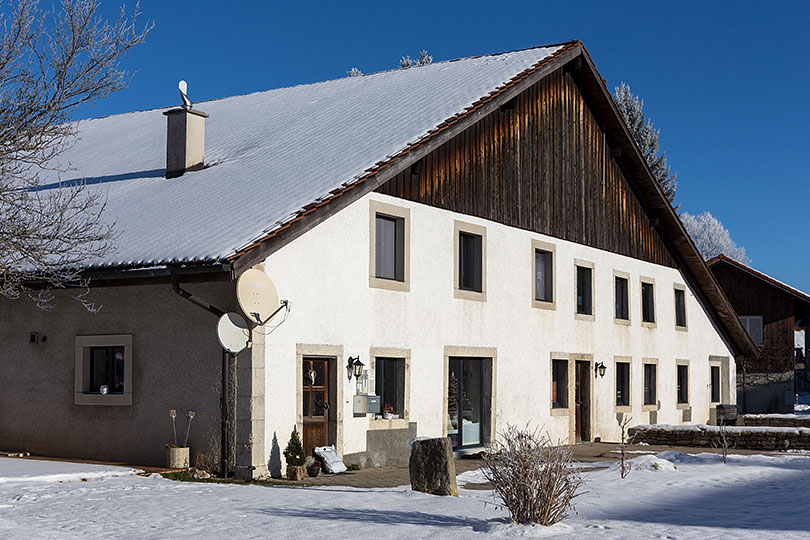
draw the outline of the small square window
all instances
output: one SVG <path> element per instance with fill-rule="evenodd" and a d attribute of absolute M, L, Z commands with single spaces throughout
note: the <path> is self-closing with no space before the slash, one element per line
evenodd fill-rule
<path fill-rule="evenodd" d="M 763 320 L 762 316 L 740 316 L 740 319 L 755 344 L 761 346 L 763 345 Z"/>
<path fill-rule="evenodd" d="M 567 360 L 552 360 L 552 408 L 566 408 L 568 405 L 568 364 Z"/>
<path fill-rule="evenodd" d="M 616 406 L 630 406 L 630 362 L 616 362 Z"/>
<path fill-rule="evenodd" d="M 615 276 L 615 318 L 622 320 L 629 320 L 629 310 L 628 287 L 628 279 L 620 276 Z"/>
<path fill-rule="evenodd" d="M 642 322 L 647 323 L 655 323 L 655 314 L 654 291 L 654 284 L 647 282 L 641 282 L 642 308 Z"/>
<path fill-rule="evenodd" d="M 687 327 L 686 314 L 685 295 L 685 291 L 681 289 L 674 289 L 676 327 Z"/>
<path fill-rule="evenodd" d="M 74 403 L 81 405 L 132 405 L 132 335 L 99 335 L 97 336 L 77 336 L 75 340 L 74 391 Z"/>
<path fill-rule="evenodd" d="M 688 365 L 677 365 L 677 403 L 684 404 L 689 402 L 688 379 Z"/>
<path fill-rule="evenodd" d="M 643 365 L 644 405 L 657 405 L 657 383 L 656 378 L 657 364 L 644 363 Z"/>
<path fill-rule="evenodd" d="M 577 295 L 576 314 L 593 315 L 592 302 L 592 268 L 581 266 L 576 266 L 577 288 Z"/>

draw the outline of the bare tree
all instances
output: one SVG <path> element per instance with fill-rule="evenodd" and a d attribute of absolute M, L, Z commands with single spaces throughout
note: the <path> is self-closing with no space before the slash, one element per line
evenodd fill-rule
<path fill-rule="evenodd" d="M 738 245 L 731 239 L 729 231 L 709 211 L 694 215 L 684 212 L 679 217 L 704 259 L 708 260 L 718 255 L 722 254 L 744 264 L 751 264 L 744 247 Z"/>
<path fill-rule="evenodd" d="M 720 419 L 718 423 L 718 436 L 711 441 L 711 445 L 720 458 L 722 463 L 726 464 L 729 451 L 736 449 L 736 438 L 732 438 L 729 433 L 727 426 L 724 420 Z"/>
<path fill-rule="evenodd" d="M 117 20 L 109 22 L 97 14 L 98 0 L 63 0 L 60 10 L 42 11 L 35 0 L 9 0 L 7 13 L 0 13 L 0 294 L 14 299 L 25 292 L 43 306 L 49 302 L 51 288 L 80 284 L 80 267 L 87 261 L 111 252 L 113 236 L 112 223 L 100 219 L 106 202 L 102 194 L 82 182 L 45 184 L 40 175 L 49 170 L 52 178 L 68 171 L 69 164 L 59 163 L 58 156 L 76 140 L 77 124 L 69 119 L 77 107 L 94 102 L 127 86 L 130 76 L 119 68 L 121 60 L 127 51 L 144 40 L 152 25 L 148 23 L 139 29 L 135 22 L 140 13 L 137 6 L 130 16 L 122 9 Z"/>

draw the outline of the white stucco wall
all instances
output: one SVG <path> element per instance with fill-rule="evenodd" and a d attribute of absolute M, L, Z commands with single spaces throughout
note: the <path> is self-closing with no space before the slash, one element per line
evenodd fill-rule
<path fill-rule="evenodd" d="M 593 380 L 593 437 L 616 441 L 620 435 L 615 411 L 614 356 L 632 356 L 631 393 L 633 423 L 648 423 L 650 413 L 642 411 L 642 358 L 658 358 L 658 423 L 681 423 L 681 411 L 676 408 L 676 359 L 689 359 L 692 423 L 709 421 L 709 355 L 728 357 L 731 381 L 734 376 L 734 357 L 687 286 L 687 331 L 675 331 L 673 285 L 687 285 L 679 271 L 597 249 L 471 217 L 375 193 L 362 198 L 270 256 L 264 266 L 281 295 L 292 303 L 288 319 L 266 338 L 266 438 L 268 454 L 275 433 L 282 450 L 296 419 L 296 344 L 342 345 L 345 356 L 338 359 L 343 392 L 340 401 L 343 419 L 342 453 L 364 452 L 370 419 L 353 417 L 351 397 L 355 388 L 345 380 L 345 357 L 359 355 L 367 367 L 370 363 L 369 352 L 372 347 L 411 349 L 410 420 L 418 423 L 419 436 L 443 436 L 445 383 L 444 346 L 497 348 L 495 421 L 497 430 L 509 423 L 541 425 L 556 439 L 569 440 L 569 417 L 550 415 L 550 361 L 552 352 L 593 355 L 594 362 L 603 362 L 608 368 L 604 378 Z M 410 291 L 402 292 L 369 287 L 370 199 L 410 209 Z M 486 302 L 454 298 L 454 219 L 486 228 Z M 540 240 L 556 246 L 555 310 L 533 308 L 533 240 Z M 594 264 L 594 321 L 575 320 L 575 258 Z M 630 326 L 614 323 L 614 271 L 629 273 Z M 641 276 L 655 279 L 656 328 L 643 328 L 641 322 L 640 280 Z"/>

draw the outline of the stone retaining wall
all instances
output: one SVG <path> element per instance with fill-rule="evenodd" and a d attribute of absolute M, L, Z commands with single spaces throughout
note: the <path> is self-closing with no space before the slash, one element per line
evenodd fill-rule
<path fill-rule="evenodd" d="M 810 428 L 751 427 L 730 426 L 726 428 L 730 445 L 738 449 L 767 450 L 780 450 L 793 449 L 810 450 Z M 630 428 L 629 433 L 635 443 L 645 443 L 653 445 L 710 447 L 718 441 L 720 427 L 714 426 L 700 425 L 688 426 L 656 425 L 654 426 L 638 426 Z"/>
<path fill-rule="evenodd" d="M 795 427 L 810 428 L 810 416 L 786 415 L 773 414 L 771 415 L 760 415 L 748 414 L 743 417 L 744 426 L 758 426 L 781 427 Z"/>

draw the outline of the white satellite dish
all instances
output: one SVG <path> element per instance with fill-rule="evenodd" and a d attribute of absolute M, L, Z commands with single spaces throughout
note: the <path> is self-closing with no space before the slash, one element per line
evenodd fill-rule
<path fill-rule="evenodd" d="M 275 286 L 269 277 L 261 270 L 254 268 L 248 270 L 241 275 L 237 282 L 237 298 L 241 309 L 248 318 L 258 324 L 264 324 L 279 307 L 279 297 Z"/>
<path fill-rule="evenodd" d="M 222 315 L 219 319 L 217 325 L 217 336 L 222 347 L 229 352 L 234 353 L 238 353 L 247 347 L 250 335 L 250 331 L 249 326 L 242 316 L 234 312 L 230 312 Z"/>

